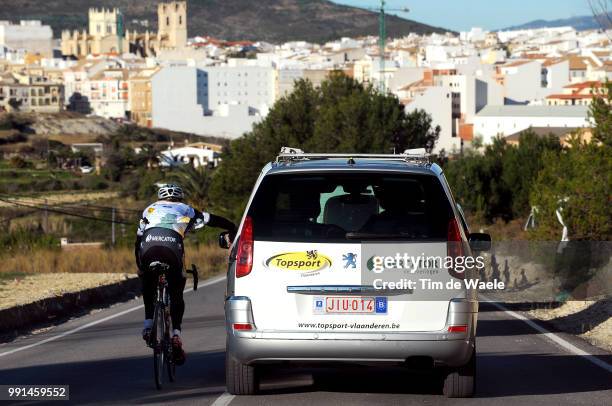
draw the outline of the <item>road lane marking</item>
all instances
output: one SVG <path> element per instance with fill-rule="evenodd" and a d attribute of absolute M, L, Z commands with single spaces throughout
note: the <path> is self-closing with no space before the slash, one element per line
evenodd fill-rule
<path fill-rule="evenodd" d="M 5 356 L 36 347 L 59 339 L 91 327 L 124 315 L 143 308 L 143 304 L 136 306 L 111 315 L 65 332 L 31 344 L 0 353 L 0 357 Z M 225 279 L 225 275 L 214 279 L 210 279 L 199 285 L 199 287 L 206 287 L 217 283 Z M 187 293 L 193 290 L 193 288 L 186 288 L 183 293 Z"/>
<path fill-rule="evenodd" d="M 212 406 L 227 406 L 235 397 L 235 395 L 232 395 L 227 392 L 225 392 L 217 398 L 211 405 Z"/>
<path fill-rule="evenodd" d="M 556 343 L 569 352 L 570 352 L 583 357 L 592 363 L 607 371 L 612 373 L 612 365 L 589 353 L 577 347 L 555 334 L 546 329 L 523 315 L 510 310 L 498 303 L 488 300 L 486 301 L 515 318 L 520 320 L 526 323 L 549 339 Z"/>

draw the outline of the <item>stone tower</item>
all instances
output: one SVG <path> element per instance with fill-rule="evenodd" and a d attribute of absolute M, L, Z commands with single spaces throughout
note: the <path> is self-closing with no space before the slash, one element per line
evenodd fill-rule
<path fill-rule="evenodd" d="M 187 40 L 187 1 L 173 1 L 168 3 L 162 3 L 158 4 L 158 36 L 167 36 L 167 47 L 172 48 L 182 48 L 186 46 Z"/>
<path fill-rule="evenodd" d="M 117 25 L 119 17 L 119 10 L 116 8 L 112 9 L 105 9 L 89 8 L 89 35 L 100 38 L 112 35 L 117 35 Z"/>

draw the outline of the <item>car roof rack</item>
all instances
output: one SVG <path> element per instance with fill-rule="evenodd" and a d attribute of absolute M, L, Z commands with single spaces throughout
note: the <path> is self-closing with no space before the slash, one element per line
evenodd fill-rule
<path fill-rule="evenodd" d="M 374 154 L 352 153 L 306 153 L 301 149 L 290 147 L 282 147 L 280 152 L 276 159 L 276 163 L 285 163 L 294 161 L 311 160 L 318 160 L 346 158 L 348 162 L 354 164 L 356 159 L 374 159 L 379 160 L 402 161 L 409 163 L 420 165 L 426 165 L 430 163 L 430 156 L 424 148 L 410 149 L 405 150 L 402 154 Z"/>

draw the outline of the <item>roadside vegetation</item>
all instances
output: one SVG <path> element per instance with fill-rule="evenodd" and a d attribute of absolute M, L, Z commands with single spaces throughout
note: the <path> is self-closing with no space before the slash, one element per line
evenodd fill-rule
<path fill-rule="evenodd" d="M 586 143 L 576 134 L 567 147 L 561 147 L 556 137 L 539 137 L 530 131 L 525 131 L 520 138 L 518 146 L 508 144 L 501 138 L 483 150 L 467 153 L 461 158 L 442 162 L 447 177 L 457 199 L 477 226 L 494 229 L 499 240 L 516 237 L 517 224 L 523 225 L 533 208 L 535 217 L 535 226 L 527 233 L 523 232 L 522 239 L 558 241 L 561 237 L 562 227 L 555 212 L 560 208 L 571 240 L 611 241 L 612 235 L 612 82 L 607 82 L 605 88 L 599 92 L 590 109 L 590 117 L 594 124 L 592 142 Z M 501 225 L 511 225 L 506 231 Z"/>
<path fill-rule="evenodd" d="M 133 247 L 124 246 L 113 249 L 107 248 L 78 248 L 60 249 L 46 248 L 37 250 L 35 255 L 29 252 L 21 252 L 8 256 L 3 256 L 0 271 L 0 280 L 12 279 L 42 273 L 136 273 Z M 186 265 L 196 264 L 200 271 L 200 276 L 204 278 L 222 272 L 227 255 L 227 251 L 209 244 L 189 244 L 186 248 Z"/>

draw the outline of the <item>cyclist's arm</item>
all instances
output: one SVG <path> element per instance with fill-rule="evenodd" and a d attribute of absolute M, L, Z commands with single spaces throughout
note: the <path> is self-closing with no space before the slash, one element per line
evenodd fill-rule
<path fill-rule="evenodd" d="M 194 208 L 195 214 L 194 220 L 201 219 L 204 223 L 204 224 L 211 227 L 220 228 L 229 231 L 233 238 L 235 234 L 237 229 L 235 224 L 229 220 L 223 217 L 215 215 L 211 213 L 205 212 L 201 212 Z"/>
<path fill-rule="evenodd" d="M 137 235 L 135 242 L 134 249 L 134 253 L 137 267 L 139 271 L 142 271 L 141 266 L 139 254 L 140 248 L 140 244 L 143 236 Z"/>
<path fill-rule="evenodd" d="M 139 254 L 140 248 L 140 244 L 142 240 L 142 237 L 146 228 L 147 223 L 148 225 L 148 221 L 143 212 L 143 216 L 140 221 L 138 226 L 136 238 L 134 248 L 134 253 L 137 266 L 140 272 L 141 270 L 142 272 Z"/>

